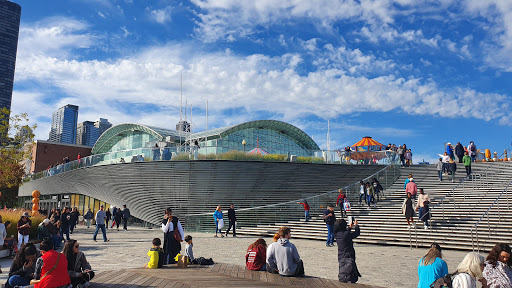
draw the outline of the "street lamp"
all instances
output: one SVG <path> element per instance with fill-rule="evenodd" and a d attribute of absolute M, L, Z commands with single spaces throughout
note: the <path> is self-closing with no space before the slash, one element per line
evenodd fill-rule
<path fill-rule="evenodd" d="M 245 151 L 245 146 L 247 143 L 244 138 L 242 142 L 243 148 L 244 153 Z"/>

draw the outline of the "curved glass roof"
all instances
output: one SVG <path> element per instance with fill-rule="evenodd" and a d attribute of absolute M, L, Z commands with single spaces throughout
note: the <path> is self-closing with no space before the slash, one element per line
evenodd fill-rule
<path fill-rule="evenodd" d="M 290 124 L 281 121 L 271 120 L 257 120 L 224 127 L 196 133 L 191 135 L 191 139 L 198 139 L 207 137 L 212 139 L 221 138 L 238 131 L 249 128 L 270 129 L 282 133 L 295 140 L 306 149 L 313 150 L 321 150 L 313 139 L 300 129 Z M 123 132 L 132 131 L 142 131 L 164 141 L 168 135 L 173 139 L 179 141 L 180 138 L 179 131 L 175 130 L 161 128 L 138 124 L 127 123 L 114 126 L 105 131 L 98 139 L 92 150 L 92 154 L 99 154 L 108 152 L 110 148 L 124 137 Z"/>
<path fill-rule="evenodd" d="M 240 124 L 228 126 L 198 133 L 194 133 L 192 136 L 193 139 L 205 138 L 206 137 L 213 139 L 217 138 L 221 138 L 225 136 L 240 130 L 251 128 L 270 129 L 279 132 L 297 140 L 305 149 L 316 150 L 320 150 L 319 146 L 316 143 L 313 139 L 300 129 L 290 124 L 281 121 L 273 120 L 257 120 L 255 121 L 251 121 Z"/>
<path fill-rule="evenodd" d="M 92 154 L 99 154 L 108 152 L 111 147 L 121 139 L 124 137 L 123 132 L 132 131 L 141 131 L 149 134 L 155 137 L 164 141 L 167 136 L 170 136 L 175 139 L 179 139 L 179 133 L 177 130 L 173 130 L 138 124 L 127 123 L 125 124 L 115 125 L 107 130 L 99 137 L 92 150 Z"/>

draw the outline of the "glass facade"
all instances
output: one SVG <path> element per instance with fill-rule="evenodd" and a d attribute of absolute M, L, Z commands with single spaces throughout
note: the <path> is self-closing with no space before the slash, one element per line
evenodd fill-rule
<path fill-rule="evenodd" d="M 135 149 L 139 148 L 148 147 L 150 141 L 151 142 L 159 141 L 162 140 L 146 132 L 140 131 L 134 130 L 136 131 L 131 131 L 123 132 L 123 137 L 119 138 L 117 142 L 115 142 L 112 146 L 107 152 L 115 152 L 125 150 Z"/>
<path fill-rule="evenodd" d="M 0 1 L 0 80 L 0 109 L 3 108 L 11 109 L 11 105 L 15 68 L 19 31 L 21 11 L 21 7 L 17 4 L 9 1 Z"/>

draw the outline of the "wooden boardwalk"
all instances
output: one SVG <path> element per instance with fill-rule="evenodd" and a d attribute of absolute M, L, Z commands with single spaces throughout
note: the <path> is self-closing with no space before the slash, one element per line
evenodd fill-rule
<path fill-rule="evenodd" d="M 315 288 L 319 287 L 334 288 L 338 287 L 343 288 L 369 288 L 378 286 L 372 286 L 360 284 L 347 284 L 332 280 L 314 277 L 285 277 L 261 271 L 251 271 L 242 266 L 220 263 L 214 265 L 206 266 L 194 265 L 190 265 L 185 269 L 176 268 L 176 265 L 169 265 L 161 269 L 152 269 L 142 268 L 108 271 L 97 273 L 97 276 L 93 279 L 90 287 L 134 288 L 147 287 L 174 288 L 203 287 L 294 287 Z"/>

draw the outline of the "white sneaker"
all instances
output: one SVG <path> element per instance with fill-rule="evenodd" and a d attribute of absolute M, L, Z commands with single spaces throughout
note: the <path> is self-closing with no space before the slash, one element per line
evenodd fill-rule
<path fill-rule="evenodd" d="M 424 226 L 424 229 L 427 230 L 428 230 L 428 226 Z"/>

